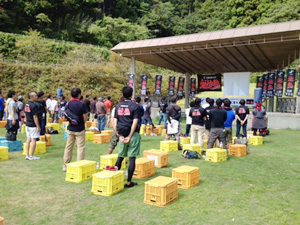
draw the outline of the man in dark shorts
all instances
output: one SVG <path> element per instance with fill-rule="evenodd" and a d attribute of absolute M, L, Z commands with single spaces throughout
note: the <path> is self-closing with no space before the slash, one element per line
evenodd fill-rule
<path fill-rule="evenodd" d="M 138 122 L 140 118 L 140 109 L 139 105 L 131 101 L 133 90 L 131 87 L 127 86 L 122 89 L 123 96 L 125 100 L 117 105 L 115 111 L 113 126 L 116 133 L 120 138 L 120 143 L 118 155 L 118 159 L 116 165 L 120 170 L 121 168 L 122 162 L 125 157 L 129 156 L 128 178 L 125 187 L 132 187 L 138 184 L 131 181 L 135 168 L 135 164 L 136 158 L 140 153 L 140 142 L 141 138 L 138 131 Z"/>
<path fill-rule="evenodd" d="M 246 105 L 245 107 L 245 100 L 243 99 L 241 100 L 240 101 L 240 105 L 236 110 L 236 136 L 238 137 L 240 133 L 240 129 L 242 125 L 244 137 L 247 137 L 247 121 L 249 114 L 249 109 Z"/>

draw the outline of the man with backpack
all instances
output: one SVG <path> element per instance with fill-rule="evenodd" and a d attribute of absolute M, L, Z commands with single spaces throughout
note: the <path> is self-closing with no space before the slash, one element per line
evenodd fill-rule
<path fill-rule="evenodd" d="M 77 140 L 77 161 L 84 159 L 85 155 L 85 123 L 87 120 L 87 111 L 85 105 L 80 101 L 81 95 L 81 90 L 78 88 L 72 88 L 71 93 L 72 99 L 66 104 L 65 113 L 66 117 L 69 121 L 68 129 L 67 142 L 64 153 L 64 160 L 63 171 L 66 172 L 66 164 L 70 163 L 72 159 L 73 148 L 74 146 L 75 140 Z"/>
<path fill-rule="evenodd" d="M 163 118 L 164 121 L 164 126 L 166 130 L 167 128 L 167 118 L 166 109 L 168 106 L 168 104 L 165 97 L 163 97 L 161 103 L 159 104 L 160 110 L 160 116 L 158 124 L 159 125 L 160 125 Z"/>

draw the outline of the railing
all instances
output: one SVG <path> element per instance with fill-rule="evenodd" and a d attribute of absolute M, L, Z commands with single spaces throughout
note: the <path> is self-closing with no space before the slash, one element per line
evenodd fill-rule
<path fill-rule="evenodd" d="M 289 113 L 296 113 L 296 105 L 297 101 L 296 98 L 277 98 L 276 111 L 276 112 Z"/>

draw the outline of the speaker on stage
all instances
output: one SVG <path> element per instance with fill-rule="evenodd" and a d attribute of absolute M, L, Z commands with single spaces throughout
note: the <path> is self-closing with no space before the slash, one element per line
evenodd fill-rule
<path fill-rule="evenodd" d="M 254 103 L 257 103 L 258 101 L 262 102 L 262 88 L 255 88 L 254 93 Z"/>

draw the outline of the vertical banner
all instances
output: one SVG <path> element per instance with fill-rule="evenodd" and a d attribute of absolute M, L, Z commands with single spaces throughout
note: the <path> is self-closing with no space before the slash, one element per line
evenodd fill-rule
<path fill-rule="evenodd" d="M 275 73 L 271 72 L 273 73 L 268 73 L 268 80 L 267 95 L 266 93 L 267 97 L 274 97 L 274 89 Z"/>
<path fill-rule="evenodd" d="M 141 89 L 140 94 L 142 95 L 146 95 L 147 87 L 148 76 L 146 75 L 141 75 Z"/>
<path fill-rule="evenodd" d="M 268 74 L 263 74 L 264 79 L 263 86 L 263 91 L 262 96 L 265 97 L 266 97 L 267 93 L 268 83 Z"/>
<path fill-rule="evenodd" d="M 198 92 L 211 91 L 221 91 L 221 74 L 211 75 L 202 75 L 198 74 Z"/>
<path fill-rule="evenodd" d="M 156 75 L 155 86 L 155 93 L 153 94 L 157 95 L 161 95 L 161 91 L 162 79 L 162 75 Z"/>
<path fill-rule="evenodd" d="M 263 86 L 264 78 L 263 76 L 259 76 L 258 75 L 257 80 L 256 88 L 262 88 L 263 90 Z"/>
<path fill-rule="evenodd" d="M 128 74 L 128 86 L 129 86 L 133 88 L 134 87 L 135 79 L 135 74 Z"/>
<path fill-rule="evenodd" d="M 292 69 L 287 69 L 287 76 L 286 87 L 285 96 L 292 97 L 293 97 L 294 93 L 295 79 L 296 74 L 296 70 Z"/>
<path fill-rule="evenodd" d="M 196 78 L 191 78 L 190 92 L 190 96 L 194 97 L 196 94 Z"/>
<path fill-rule="evenodd" d="M 179 78 L 178 84 L 177 95 L 181 97 L 183 96 L 183 92 L 185 79 L 186 78 L 180 77 Z"/>
<path fill-rule="evenodd" d="M 275 85 L 276 89 L 275 94 L 277 97 L 282 97 L 283 93 L 284 79 L 285 72 L 283 71 L 276 71 L 276 87 Z"/>
<path fill-rule="evenodd" d="M 298 85 L 297 92 L 297 96 L 300 97 L 300 68 L 299 66 L 298 73 Z"/>
<path fill-rule="evenodd" d="M 170 77 L 169 78 L 169 85 L 168 94 L 169 96 L 173 96 L 175 91 L 175 78 L 176 77 L 172 76 Z"/>

